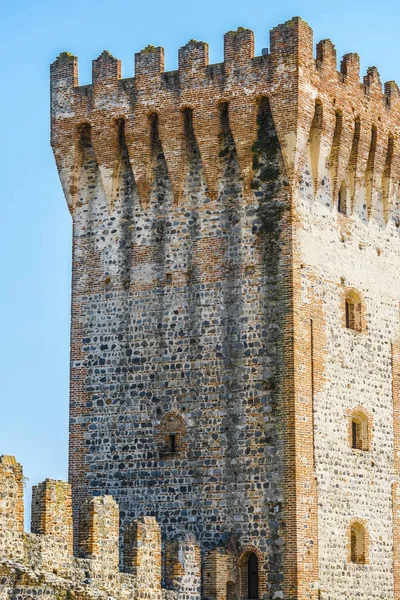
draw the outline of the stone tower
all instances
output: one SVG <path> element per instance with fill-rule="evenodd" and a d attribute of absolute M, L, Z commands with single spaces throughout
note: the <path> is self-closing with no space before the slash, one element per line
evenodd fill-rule
<path fill-rule="evenodd" d="M 62 53 L 51 67 L 52 148 L 73 222 L 70 436 L 70 478 L 75 512 L 91 496 L 111 494 L 120 506 L 121 525 L 147 514 L 160 522 L 164 541 L 195 535 L 202 552 L 202 597 L 216 600 L 273 599 L 400 599 L 400 193 L 400 95 L 395 82 L 385 84 L 384 94 L 377 70 L 371 67 L 361 84 L 357 54 L 344 55 L 338 73 L 335 48 L 329 40 L 320 41 L 314 58 L 312 29 L 296 18 L 271 30 L 269 50 L 255 58 L 253 32 L 242 28 L 224 35 L 224 63 L 209 65 L 207 44 L 193 40 L 179 50 L 179 70 L 165 73 L 163 48 L 149 46 L 135 56 L 135 78 L 121 79 L 121 63 L 105 51 L 93 63 L 93 84 L 78 87 L 77 58 Z"/>

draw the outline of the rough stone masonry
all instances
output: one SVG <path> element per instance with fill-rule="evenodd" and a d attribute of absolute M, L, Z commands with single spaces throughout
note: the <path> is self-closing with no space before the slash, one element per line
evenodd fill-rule
<path fill-rule="evenodd" d="M 179 50 L 178 71 L 165 72 L 163 48 L 150 46 L 135 55 L 135 78 L 121 79 L 121 63 L 106 51 L 93 62 L 93 84 L 79 87 L 77 58 L 64 52 L 51 66 L 51 140 L 60 178 L 73 220 L 73 242 L 69 480 L 72 487 L 75 554 L 97 552 L 87 515 L 115 500 L 119 507 L 106 522 L 113 532 L 112 561 L 116 570 L 119 556 L 114 543 L 119 530 L 121 565 L 130 574 L 137 556 L 151 568 L 157 551 L 164 594 L 172 593 L 182 600 L 315 600 L 364 599 L 400 600 L 400 93 L 394 81 L 382 85 L 375 66 L 369 69 L 361 84 L 358 54 L 344 55 L 338 72 L 335 49 L 329 39 L 319 43 L 314 57 L 312 30 L 298 17 L 271 30 L 269 50 L 255 58 L 253 33 L 244 27 L 224 35 L 224 63 L 209 65 L 207 44 L 193 40 Z M 161 529 L 162 550 L 137 538 L 147 522 L 153 531 Z M 139 597 L 137 591 L 121 592 L 121 583 L 100 588 L 115 596 Z M 146 596 L 152 600 L 162 591 L 158 577 Z"/>

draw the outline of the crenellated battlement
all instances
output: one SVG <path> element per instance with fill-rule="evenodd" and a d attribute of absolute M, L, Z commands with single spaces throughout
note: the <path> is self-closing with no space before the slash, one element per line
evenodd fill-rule
<path fill-rule="evenodd" d="M 108 50 L 104 50 L 97 59 L 93 60 L 92 73 L 92 85 L 78 86 L 78 58 L 67 52 L 61 53 L 51 66 L 52 78 L 52 89 L 69 86 L 75 88 L 77 94 L 84 89 L 87 96 L 87 89 L 112 80 L 120 80 L 122 84 L 134 85 L 138 79 L 160 77 L 160 88 L 170 79 L 170 75 L 176 73 L 178 81 L 182 82 L 188 73 L 198 72 L 199 79 L 212 78 L 213 72 L 218 71 L 225 75 L 233 64 L 251 67 L 262 62 L 264 67 L 271 68 L 284 53 L 290 54 L 293 49 L 293 32 L 299 25 L 312 36 L 312 31 L 304 21 L 297 17 L 273 29 L 270 33 L 271 50 L 264 49 L 262 56 L 255 56 L 255 41 L 253 31 L 239 26 L 237 30 L 227 32 L 224 36 L 224 63 L 209 64 L 209 48 L 208 43 L 192 39 L 178 50 L 178 71 L 164 71 L 164 48 L 150 45 L 135 54 L 134 76 L 121 80 L 121 61 L 112 56 Z M 306 43 L 302 46 L 301 41 L 308 42 L 303 38 L 298 40 L 298 52 L 302 51 L 304 66 L 310 67 L 317 71 L 333 74 L 342 84 L 358 82 L 365 95 L 369 95 L 369 88 L 374 87 L 384 96 L 392 95 L 392 85 L 399 91 L 395 82 L 386 82 L 383 89 L 375 66 L 369 68 L 366 75 L 361 79 L 359 54 L 354 53 L 344 54 L 339 67 L 335 46 L 329 38 L 317 42 L 315 59 L 312 55 L 313 47 Z M 297 57 L 300 65 L 302 61 Z"/>
<path fill-rule="evenodd" d="M 64 192 L 72 212 L 77 201 L 77 183 L 82 162 L 80 129 L 84 123 L 90 125 L 91 139 L 109 209 L 113 207 L 121 158 L 121 139 L 117 123 L 123 119 L 125 141 L 134 177 L 143 207 L 148 203 L 151 183 L 151 115 L 157 114 L 159 135 L 176 203 L 180 202 L 186 169 L 184 118 L 182 112 L 189 108 L 193 114 L 193 126 L 201 157 L 209 197 L 214 200 L 218 197 L 220 137 L 219 107 L 224 101 L 229 105 L 229 120 L 243 177 L 244 194 L 251 195 L 251 182 L 254 175 L 252 148 L 256 135 L 257 103 L 260 97 L 268 97 L 290 184 L 294 189 L 305 162 L 315 114 L 316 100 L 323 108 L 318 134 L 318 157 L 313 163 L 331 160 L 332 194 L 335 199 L 343 181 L 354 198 L 354 188 L 371 184 L 367 194 L 381 193 L 385 196 L 385 173 L 390 172 L 389 180 L 398 182 L 400 175 L 399 152 L 392 152 L 389 165 L 387 161 L 389 136 L 393 137 L 394 147 L 398 146 L 400 111 L 399 89 L 395 82 L 386 82 L 383 89 L 377 68 L 371 67 L 361 82 L 358 54 L 345 54 L 338 69 L 336 50 L 330 39 L 319 42 L 314 56 L 312 29 L 298 16 L 270 31 L 270 49 L 258 57 L 254 57 L 254 33 L 244 27 L 224 35 L 224 63 L 209 65 L 207 43 L 191 40 L 178 51 L 178 71 L 164 72 L 164 49 L 150 45 L 135 55 L 135 77 L 121 80 L 121 63 L 105 50 L 93 63 L 92 85 L 78 87 L 78 59 L 67 53 L 61 54 L 51 67 L 52 144 Z M 375 147 L 368 167 L 372 127 L 376 127 Z M 349 164 L 355 133 L 358 135 L 356 160 Z M 342 121 L 335 138 L 335 117 L 340 112 Z M 356 117 L 360 120 L 360 132 L 355 132 Z M 320 175 L 319 168 L 313 174 L 316 185 Z M 383 209 L 386 220 L 389 207 Z"/>
<path fill-rule="evenodd" d="M 23 482 L 22 468 L 12 456 L 0 456 L 0 572 L 3 578 L 1 584 L 3 590 L 19 589 L 19 596 L 41 595 L 44 587 L 59 592 L 61 599 L 71 593 L 91 597 L 101 596 L 159 600 L 167 594 L 169 599 L 178 598 L 186 599 L 189 589 L 191 599 L 199 598 L 200 553 L 196 541 L 192 538 L 168 547 L 168 562 L 175 561 L 180 565 L 181 586 L 175 580 L 170 592 L 161 589 L 161 535 L 160 528 L 154 517 L 145 516 L 137 519 L 125 526 L 123 570 L 119 569 L 119 508 L 112 496 L 98 496 L 88 499 L 81 507 L 78 530 L 79 536 L 78 557 L 73 555 L 73 527 L 71 486 L 66 482 L 47 479 L 32 489 L 31 533 L 23 533 Z M 181 556 L 182 544 L 190 558 L 187 567 Z"/>

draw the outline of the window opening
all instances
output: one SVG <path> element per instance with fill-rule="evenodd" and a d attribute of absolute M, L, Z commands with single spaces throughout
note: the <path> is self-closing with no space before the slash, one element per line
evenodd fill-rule
<path fill-rule="evenodd" d="M 174 433 L 170 433 L 169 436 L 169 448 L 171 453 L 176 453 L 176 434 Z"/>
<path fill-rule="evenodd" d="M 371 212 L 374 178 L 375 167 L 377 146 L 377 130 L 376 126 L 373 126 L 371 132 L 371 139 L 369 153 L 365 175 L 366 194 L 368 217 L 369 218 Z"/>
<path fill-rule="evenodd" d="M 346 327 L 350 329 L 354 329 L 354 304 L 353 304 L 347 300 L 346 301 Z"/>
<path fill-rule="evenodd" d="M 351 547 L 351 562 L 358 564 L 365 564 L 366 560 L 365 543 L 365 530 L 364 526 L 360 523 L 354 523 L 351 527 L 351 541 L 350 539 Z"/>
<path fill-rule="evenodd" d="M 360 298 L 353 292 L 347 296 L 345 302 L 345 314 L 346 328 L 354 330 L 359 332 L 362 330 L 361 317 L 361 303 Z"/>
<path fill-rule="evenodd" d="M 362 450 L 369 450 L 368 429 L 368 418 L 364 413 L 360 411 L 361 412 L 353 413 L 351 423 L 351 445 L 353 449 Z"/>
<path fill-rule="evenodd" d="M 352 447 L 353 449 L 357 449 L 358 447 L 358 441 L 357 441 L 359 436 L 358 433 L 358 429 L 357 424 L 353 419 L 352 424 Z"/>
<path fill-rule="evenodd" d="M 358 116 L 355 121 L 354 133 L 352 145 L 349 162 L 349 171 L 350 205 L 351 210 L 354 206 L 355 201 L 356 181 L 357 169 L 359 158 L 359 152 L 361 129 L 361 124 L 360 119 Z"/>

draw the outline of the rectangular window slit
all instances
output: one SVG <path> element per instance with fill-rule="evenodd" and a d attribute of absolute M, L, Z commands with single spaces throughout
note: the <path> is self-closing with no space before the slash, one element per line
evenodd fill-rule
<path fill-rule="evenodd" d="M 175 433 L 171 433 L 170 435 L 169 433 L 169 439 L 170 451 L 171 453 L 175 453 L 176 451 L 176 435 Z"/>

